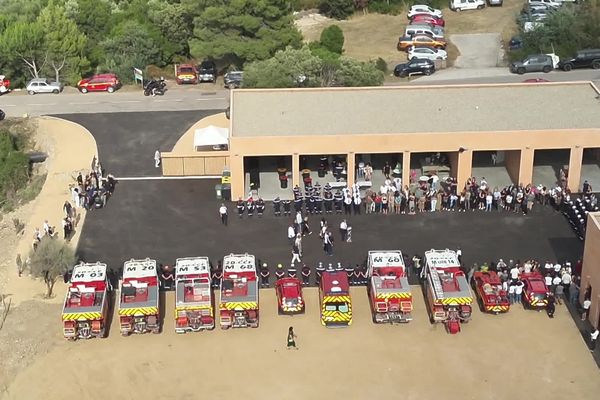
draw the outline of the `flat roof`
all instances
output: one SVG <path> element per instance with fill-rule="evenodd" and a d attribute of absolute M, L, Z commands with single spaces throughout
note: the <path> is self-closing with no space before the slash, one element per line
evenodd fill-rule
<path fill-rule="evenodd" d="M 262 89 L 245 89 L 233 90 L 231 100 L 232 137 L 302 136 L 307 135 L 341 135 L 501 131 L 600 128 L 600 106 L 599 93 L 590 82 L 538 83 L 432 86 L 419 86 L 352 88 Z"/>

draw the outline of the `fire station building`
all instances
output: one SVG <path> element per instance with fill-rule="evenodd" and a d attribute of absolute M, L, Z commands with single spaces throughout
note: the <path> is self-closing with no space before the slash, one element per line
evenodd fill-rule
<path fill-rule="evenodd" d="M 339 187 L 358 182 L 365 188 L 372 185 L 364 179 L 365 165 L 380 169 L 385 161 L 390 163 L 395 176 L 401 177 L 403 184 L 416 181 L 420 175 L 434 174 L 455 177 L 461 187 L 474 173 L 480 162 L 486 163 L 494 153 L 493 166 L 498 162 L 508 183 L 538 183 L 534 176 L 534 165 L 543 164 L 546 152 L 555 152 L 561 170 L 567 171 L 567 185 L 573 191 L 579 191 L 584 179 L 589 179 L 581 167 L 589 160 L 599 172 L 600 146 L 600 91 L 590 82 L 563 83 L 536 83 L 358 88 L 262 89 L 243 89 L 231 91 L 229 115 L 214 116 L 194 127 L 195 137 L 188 131 L 171 153 L 163 153 L 163 174 L 172 176 L 219 175 L 224 167 L 231 172 L 231 198 L 246 197 L 249 189 L 258 189 L 265 200 L 291 195 L 291 187 L 310 180 Z M 202 127 L 206 128 L 209 123 L 220 130 L 198 136 Z"/>
<path fill-rule="evenodd" d="M 582 274 L 581 273 L 580 302 L 582 304 L 587 294 L 592 302 L 590 309 L 588 318 L 593 327 L 600 327 L 600 212 L 588 213 L 588 216 L 584 252 Z"/>

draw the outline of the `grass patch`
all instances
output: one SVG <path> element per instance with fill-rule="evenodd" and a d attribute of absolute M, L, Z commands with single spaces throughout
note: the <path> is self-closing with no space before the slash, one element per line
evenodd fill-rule
<path fill-rule="evenodd" d="M 26 187 L 20 190 L 14 195 L 10 197 L 5 199 L 1 207 L 2 211 L 6 212 L 10 212 L 12 211 L 21 205 L 25 204 L 33 200 L 38 196 L 42 189 L 48 174 L 39 174 L 32 177 Z"/>

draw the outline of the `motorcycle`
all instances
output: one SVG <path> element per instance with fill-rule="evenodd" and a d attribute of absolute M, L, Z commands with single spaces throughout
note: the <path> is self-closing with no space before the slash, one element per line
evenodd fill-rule
<path fill-rule="evenodd" d="M 158 95 L 163 96 L 166 90 L 166 83 L 165 81 L 162 77 L 158 80 L 153 79 L 149 81 L 148 81 L 146 85 L 144 87 L 144 95 L 147 96 L 153 95 L 152 96 Z"/>

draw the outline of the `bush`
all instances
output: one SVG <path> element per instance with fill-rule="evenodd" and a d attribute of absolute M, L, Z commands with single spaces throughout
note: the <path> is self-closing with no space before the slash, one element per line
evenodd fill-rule
<path fill-rule="evenodd" d="M 343 50 L 344 42 L 344 35 L 342 30 L 338 25 L 332 25 L 327 27 L 321 32 L 320 39 L 320 44 L 326 49 L 334 53 L 342 54 Z"/>
<path fill-rule="evenodd" d="M 313 9 L 317 9 L 319 6 L 320 1 L 318 0 L 292 0 L 292 9 L 295 11 L 309 10 Z"/>
<path fill-rule="evenodd" d="M 324 15 L 328 17 L 340 20 L 346 19 L 354 13 L 354 5 L 353 0 L 322 0 L 319 4 L 319 12 Z"/>
<path fill-rule="evenodd" d="M 384 74 L 388 72 L 388 67 L 386 61 L 380 57 L 376 60 L 375 64 L 375 68 L 383 72 Z"/>
<path fill-rule="evenodd" d="M 0 203 L 4 204 L 7 198 L 12 198 L 18 190 L 26 186 L 29 178 L 29 161 L 26 155 L 21 151 L 17 147 L 15 138 L 7 132 L 0 132 Z"/>

